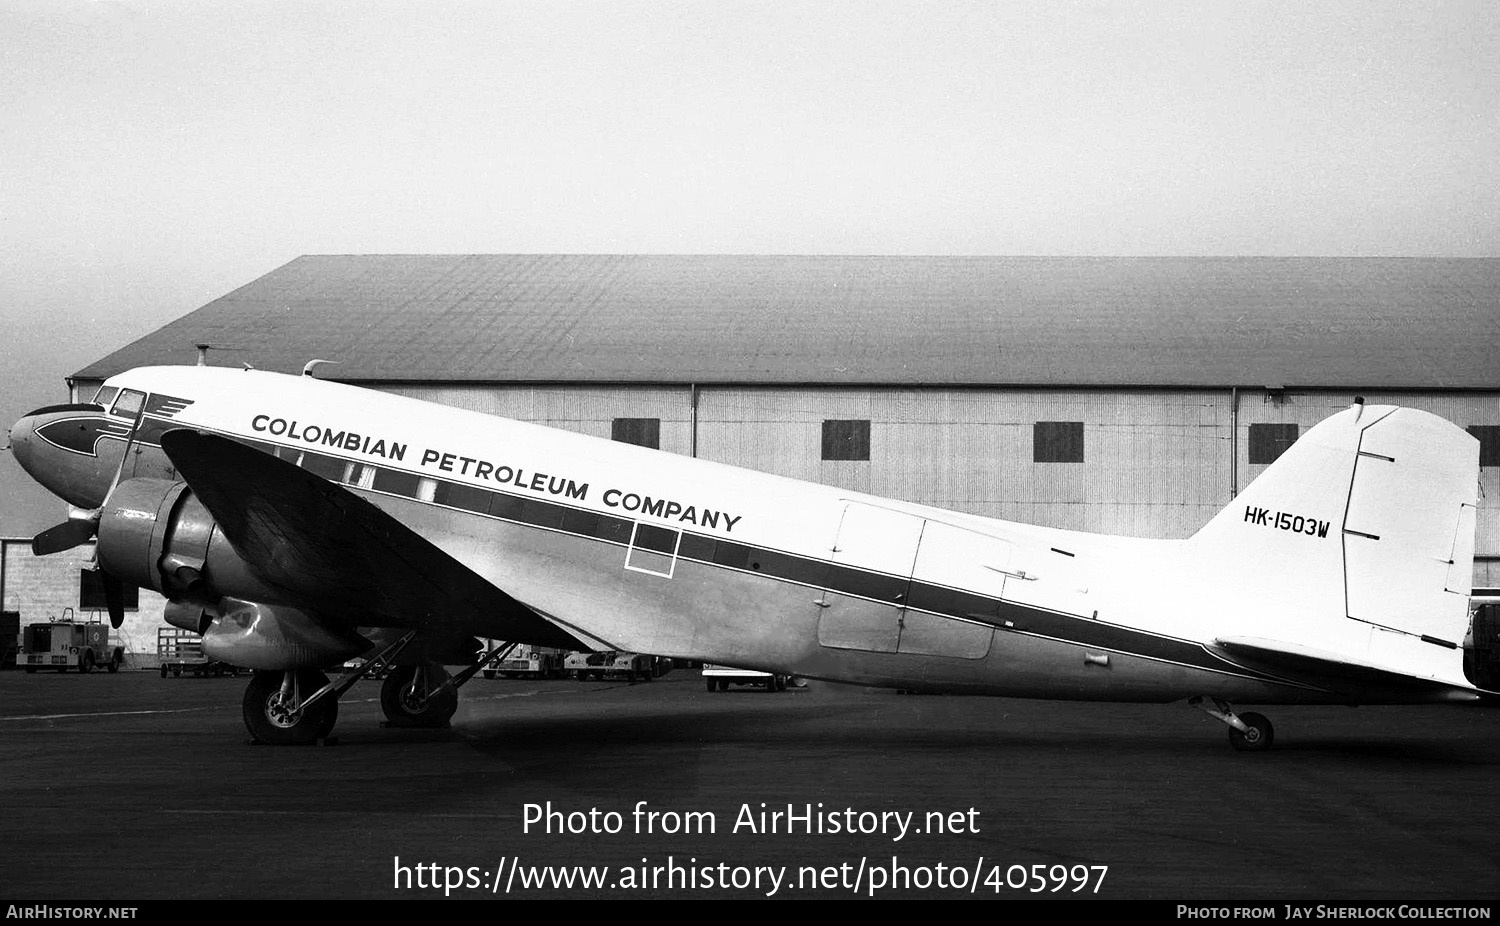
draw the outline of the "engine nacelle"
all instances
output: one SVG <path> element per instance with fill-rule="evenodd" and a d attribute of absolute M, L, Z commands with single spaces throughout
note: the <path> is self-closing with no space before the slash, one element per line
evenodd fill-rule
<path fill-rule="evenodd" d="M 308 668 L 326 668 L 368 652 L 373 643 L 354 632 L 337 629 L 295 608 L 225 598 L 219 604 L 218 615 L 212 618 L 202 632 L 202 652 L 208 658 L 255 670 L 288 670 Z"/>
<path fill-rule="evenodd" d="M 141 478 L 119 483 L 102 507 L 97 534 L 97 556 L 101 567 L 119 580 L 158 591 L 169 599 L 163 615 L 170 624 L 202 635 L 202 651 L 206 657 L 257 670 L 323 669 L 369 652 L 375 643 L 351 629 L 300 610 L 276 588 L 261 580 L 224 537 L 213 517 L 185 482 Z M 433 663 L 457 666 L 477 661 L 478 641 L 469 635 L 421 633 L 401 651 L 398 661 L 403 665 Z M 406 631 L 387 629 L 380 634 L 387 644 Z"/>
<path fill-rule="evenodd" d="M 206 603 L 227 595 L 247 600 L 276 602 L 280 597 L 276 590 L 259 579 L 223 536 L 211 515 L 185 483 L 142 478 L 125 481 L 116 487 L 102 507 L 97 535 L 97 557 L 102 568 L 122 581 L 161 592 L 167 598 Z"/>

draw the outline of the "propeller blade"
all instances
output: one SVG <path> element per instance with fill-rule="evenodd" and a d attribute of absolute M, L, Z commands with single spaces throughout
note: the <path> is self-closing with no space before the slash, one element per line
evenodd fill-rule
<path fill-rule="evenodd" d="M 116 629 L 120 628 L 124 619 L 124 586 L 120 579 L 101 569 L 99 574 L 102 581 L 111 626 Z"/>
<path fill-rule="evenodd" d="M 42 531 L 33 538 L 32 547 L 34 555 L 42 556 L 74 548 L 93 539 L 97 529 L 96 520 L 71 519 Z"/>
<path fill-rule="evenodd" d="M 145 400 L 143 396 L 141 405 L 137 410 L 129 431 L 122 457 L 109 487 L 105 494 L 106 501 L 121 481 L 124 470 L 130 457 L 130 452 L 134 445 L 143 416 L 145 405 Z"/>

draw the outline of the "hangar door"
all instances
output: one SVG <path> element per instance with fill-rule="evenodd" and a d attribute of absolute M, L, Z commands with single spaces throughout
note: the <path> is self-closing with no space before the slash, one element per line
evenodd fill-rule
<path fill-rule="evenodd" d="M 830 648 L 976 659 L 987 654 L 993 634 L 992 626 L 961 620 L 975 593 L 999 597 L 1006 576 L 995 570 L 1007 567 L 1013 549 L 1008 542 L 894 510 L 861 503 L 848 503 L 841 519 L 826 585 L 818 600 L 820 644 Z"/>

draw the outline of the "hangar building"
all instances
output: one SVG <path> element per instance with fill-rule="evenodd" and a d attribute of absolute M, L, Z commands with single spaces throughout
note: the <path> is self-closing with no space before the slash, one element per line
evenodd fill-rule
<path fill-rule="evenodd" d="M 302 256 L 84 368 L 68 381 L 75 399 L 87 399 L 105 377 L 134 366 L 205 362 L 297 373 L 311 358 L 337 361 L 317 371 L 326 378 L 858 490 L 984 515 L 1075 529 L 1148 537 L 1188 536 L 1228 502 L 1305 429 L 1360 397 L 1430 410 L 1470 430 L 1483 448 L 1475 584 L 1500 583 L 1500 259 L 1290 258 L 1073 258 L 604 255 Z"/>

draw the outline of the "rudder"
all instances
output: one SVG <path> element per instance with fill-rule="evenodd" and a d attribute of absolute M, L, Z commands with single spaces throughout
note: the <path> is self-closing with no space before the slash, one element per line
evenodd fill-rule
<path fill-rule="evenodd" d="M 1203 582 L 1211 581 L 1225 600 L 1225 636 L 1269 638 L 1408 674 L 1462 682 L 1459 646 L 1466 630 L 1477 507 L 1478 448 L 1476 439 L 1444 419 L 1415 409 L 1357 404 L 1310 429 L 1187 543 L 1189 566 Z"/>

